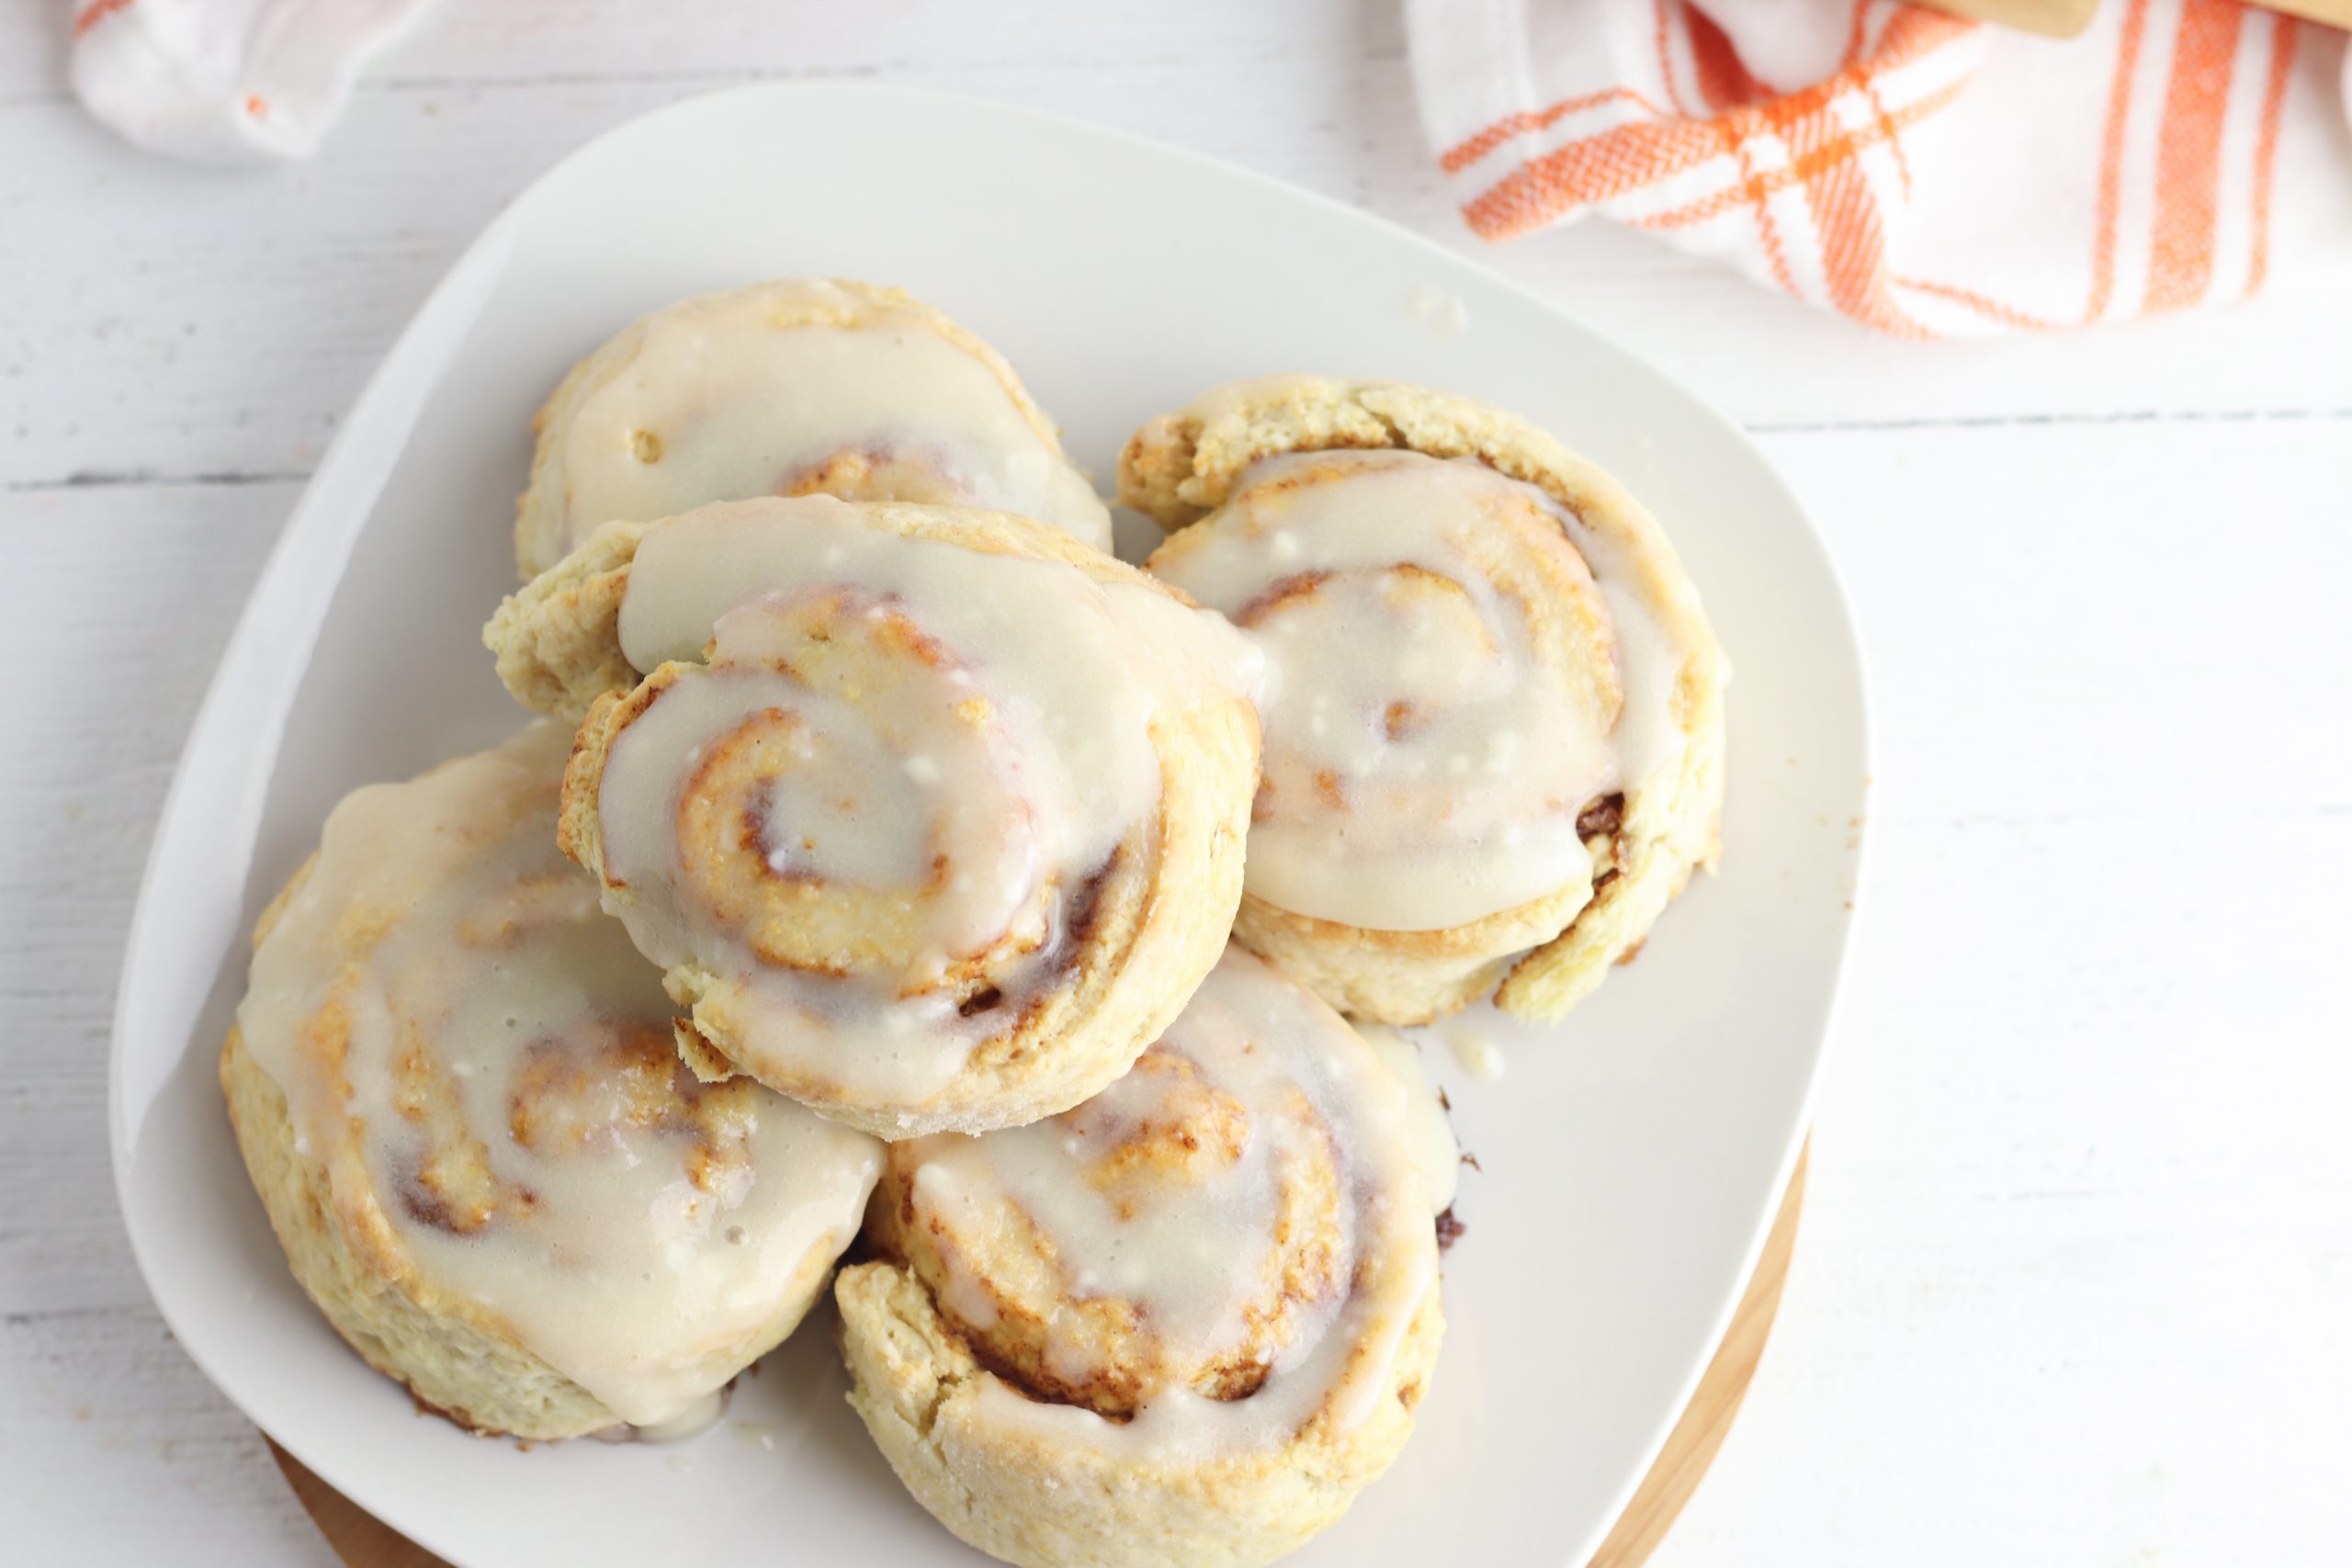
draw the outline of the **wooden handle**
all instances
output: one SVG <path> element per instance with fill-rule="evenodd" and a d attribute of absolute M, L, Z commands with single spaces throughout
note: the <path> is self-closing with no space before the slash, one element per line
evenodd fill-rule
<path fill-rule="evenodd" d="M 2050 37 L 2071 38 L 2083 31 L 2098 10 L 2098 0 L 1924 0 L 1925 4 L 1948 14 L 1991 22 Z"/>
<path fill-rule="evenodd" d="M 2288 15 L 2312 20 L 2341 29 L 2352 29 L 2352 0 L 2248 0 L 2252 4 Z"/>

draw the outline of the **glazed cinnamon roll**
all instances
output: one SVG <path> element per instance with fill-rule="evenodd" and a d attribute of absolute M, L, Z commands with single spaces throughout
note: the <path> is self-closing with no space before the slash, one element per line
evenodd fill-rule
<path fill-rule="evenodd" d="M 845 1269 L 835 1285 L 854 1406 L 916 1499 L 966 1542 L 1024 1568 L 1264 1563 L 1334 1521 L 1404 1447 L 1432 1373 L 1442 1331 L 1435 1230 L 1404 1089 L 1329 1007 L 1249 953 L 1234 948 L 1136 1067 L 1095 1098 L 1049 1121 L 973 1138 L 928 1138 L 891 1145 L 868 1225 L 882 1260 Z"/>
<path fill-rule="evenodd" d="M 356 791 L 330 816 L 320 849 L 262 919 L 246 996 L 220 1063 L 230 1115 L 251 1177 L 299 1280 L 353 1348 L 426 1406 L 471 1429 L 531 1438 L 676 1431 L 713 1414 L 723 1385 L 796 1326 L 856 1230 L 878 1168 L 879 1145 L 745 1079 L 704 1084 L 677 1060 L 661 978 L 597 906 L 597 887 L 555 849 L 555 813 L 570 731 L 542 721 L 499 748 L 404 783 Z"/>
<path fill-rule="evenodd" d="M 1137 432 L 1121 458 L 1121 496 L 1173 531 L 1146 569 L 1234 619 L 1269 661 L 1263 777 L 1254 806 L 1238 938 L 1357 1018 L 1421 1022 L 1487 995 L 1521 1017 L 1556 1019 L 1635 949 L 1694 867 L 1714 863 L 1723 784 L 1723 657 L 1692 587 L 1657 525 L 1614 480 L 1522 421 L 1476 403 L 1416 387 L 1294 377 L 1227 386 Z"/>
<path fill-rule="evenodd" d="M 1247 647 L 1226 625 L 1137 571 L 1034 522 L 1001 514 L 805 498 L 721 504 L 655 525 L 610 527 L 504 606 L 486 635 L 518 697 L 566 709 L 604 683 L 582 724 L 565 789 L 562 844 L 603 881 L 606 899 L 685 1009 L 681 1044 L 708 1072 L 741 1070 L 827 1114 L 887 1137 L 1012 1125 L 1069 1108 L 1126 1069 L 1216 960 L 1239 898 L 1242 841 L 1258 754 Z"/>
<path fill-rule="evenodd" d="M 518 502 L 515 550 L 525 578 L 546 570 L 607 520 L 647 521 L 714 502 L 772 494 L 967 504 L 1032 515 L 1107 551 L 1112 541 L 1108 511 L 1062 450 L 1056 429 L 999 353 L 944 315 L 899 291 L 848 281 L 787 280 L 690 298 L 641 319 L 572 369 L 533 422 L 538 439 L 528 488 Z"/>

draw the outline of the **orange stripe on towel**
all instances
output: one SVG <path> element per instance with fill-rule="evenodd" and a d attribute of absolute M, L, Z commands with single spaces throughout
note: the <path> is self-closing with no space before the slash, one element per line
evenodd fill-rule
<path fill-rule="evenodd" d="M 1440 165 L 1447 174 L 1458 174 L 1480 162 L 1509 142 L 1545 130 L 1572 115 L 1614 104 L 1626 104 L 1663 123 L 1691 114 L 1674 71 L 1671 40 L 1676 14 L 1674 0 L 1654 0 L 1658 61 L 1672 107 L 1659 106 L 1635 88 L 1622 85 L 1557 100 L 1539 109 L 1505 114 L 1441 153 Z M 1848 62 L 1835 79 L 1809 91 L 1825 94 L 1844 87 L 1860 86 L 1881 114 L 1878 82 L 1882 75 L 1973 30 L 1979 24 L 1909 5 L 1899 7 L 1882 33 L 1870 59 Z M 1858 0 L 1856 39 L 1862 38 L 1861 21 L 1868 0 Z M 1701 46 L 1695 28 L 1692 37 L 1694 55 Z M 1747 74 L 1736 60 L 1732 63 L 1740 75 Z M 1899 162 L 1903 156 L 1898 141 L 1894 150 Z M 1661 169 L 1661 175 L 1680 171 Z"/>
<path fill-rule="evenodd" d="M 2230 98 L 2244 9 L 2233 0 L 2184 0 L 2158 140 L 2151 258 L 2146 307 L 2151 311 L 2180 308 L 2199 301 L 2211 285 L 2214 261 L 2222 124 Z"/>
<path fill-rule="evenodd" d="M 1869 147 L 1889 140 L 1903 128 L 1914 124 L 1953 102 L 1966 84 L 1954 82 L 1858 130 L 1845 132 L 1818 150 L 1747 181 L 1682 207 L 1627 220 L 1638 227 L 1672 230 L 1707 221 L 1732 207 L 1767 196 L 1812 178 L 1835 161 L 1850 157 Z"/>
<path fill-rule="evenodd" d="M 1880 209 L 1856 158 L 1850 152 L 1827 163 L 1805 186 L 1808 207 L 1819 237 L 1824 276 L 1833 305 L 1848 317 L 1894 335 L 1917 338 L 1932 335 L 1895 302 L 1885 276 L 1885 231 Z M 1792 141 L 1798 148 L 1818 137 L 1828 122 L 1823 115 L 1821 129 L 1806 127 Z"/>
<path fill-rule="evenodd" d="M 2015 330 L 2038 332 L 2064 330 L 2075 324 L 2040 318 L 1971 289 L 1917 277 L 1896 276 L 1890 279 L 1894 286 L 1934 296 L 1962 307 Z"/>
<path fill-rule="evenodd" d="M 1698 10 L 1687 10 L 1685 17 L 1699 92 L 1708 109 L 1716 113 L 1758 104 L 1773 96 L 1771 89 L 1754 77 L 1738 56 L 1736 48 L 1718 24 Z"/>
<path fill-rule="evenodd" d="M 1571 207 L 1604 199 L 1690 168 L 1724 148 L 1711 121 L 1681 119 L 1663 123 L 1632 122 L 1560 148 L 1516 167 L 1495 186 L 1463 207 L 1464 215 L 1476 231 L 1489 239 L 1504 238 L 1540 227 Z"/>
<path fill-rule="evenodd" d="M 2115 251 L 2120 200 L 2120 167 L 2133 79 L 2144 28 L 2147 0 L 2130 0 L 2122 26 L 2105 126 L 2097 197 L 2097 226 L 2094 245 L 2092 287 L 2085 312 L 2085 321 L 2095 321 L 2103 315 L 2112 297 Z"/>
<path fill-rule="evenodd" d="M 2290 83 L 2301 28 L 2297 20 L 2275 16 L 2270 63 L 2262 106 L 2252 186 L 2252 246 L 2245 293 L 2252 295 L 2266 280 L 2269 253 L 2269 231 L 2273 192 L 2273 179 L 2282 107 Z"/>
<path fill-rule="evenodd" d="M 1657 62 L 1669 103 L 1677 115 L 1687 114 L 1689 110 L 1677 84 L 1670 41 L 1676 0 L 1653 0 Z"/>
<path fill-rule="evenodd" d="M 1441 167 L 1449 174 L 1457 173 L 1479 161 L 1507 141 L 1545 130 L 1569 115 L 1617 102 L 1627 102 L 1662 118 L 1665 114 L 1632 87 L 1619 86 L 1558 101 L 1538 111 L 1515 113 L 1499 118 L 1441 155 Z"/>

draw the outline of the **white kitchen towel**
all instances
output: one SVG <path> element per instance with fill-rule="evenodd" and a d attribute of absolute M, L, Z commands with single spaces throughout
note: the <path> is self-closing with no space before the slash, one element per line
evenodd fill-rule
<path fill-rule="evenodd" d="M 2352 261 L 2352 143 L 2343 112 L 2343 35 L 2229 0 L 2108 0 L 2081 38 L 2056 41 L 1879 0 L 1407 0 L 1412 62 L 1426 131 L 1474 231 L 1500 241 L 1595 212 L 1728 262 L 1759 280 L 1886 333 L 1921 338 L 2062 328 L 2245 296 L 2297 254 Z"/>
<path fill-rule="evenodd" d="M 308 157 L 340 111 L 364 63 L 412 23 L 429 0 L 75 0 L 70 73 L 74 92 L 92 114 L 141 148 L 194 162 L 233 163 Z"/>

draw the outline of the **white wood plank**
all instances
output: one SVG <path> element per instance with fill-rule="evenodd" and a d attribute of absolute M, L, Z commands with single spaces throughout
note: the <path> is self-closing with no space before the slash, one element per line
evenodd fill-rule
<path fill-rule="evenodd" d="M 290 486 L 88 490 L 0 497 L 0 530 L 12 563 L 0 577 L 0 667 L 14 672 L 5 702 L 8 733 L 40 738 L 17 749 L 0 777 L 0 820 L 22 845 L 0 868 L 0 903 L 15 913 L 0 929 L 0 1037 L 9 1042 L 0 1113 L 0 1314 L 73 1313 L 145 1302 L 123 1247 L 105 1153 L 105 1067 L 119 952 L 154 819 L 192 714 L 266 548 L 292 502 Z"/>
<path fill-rule="evenodd" d="M 0 824 L 19 847 L 0 870 L 0 1507 L 10 1562 L 53 1562 L 70 1546 L 85 1562 L 196 1563 L 329 1562 L 255 1433 L 173 1343 L 135 1273 L 115 1210 L 104 1115 L 107 1031 L 121 939 L 155 813 L 197 699 L 293 491 L 282 486 L 89 490 L 0 497 L 0 532 L 11 558 L 0 580 L 0 667 L 12 672 L 0 716 L 18 741 L 0 776 Z"/>
<path fill-rule="evenodd" d="M 700 4 L 688 12 L 627 0 L 501 0 L 489 5 L 444 0 L 415 32 L 378 61 L 373 80 L 394 85 L 525 83 L 665 76 L 717 79 L 750 72 L 878 73 L 938 68 L 1159 62 L 1224 68 L 1239 57 L 1354 51 L 1364 39 L 1393 52 L 1403 47 L 1396 8 L 1376 0 L 1289 0 L 1272 6 L 1244 0 L 1197 0 L 1178 15 L 1150 6 L 1099 4 L 1097 0 L 1025 0 L 983 6 L 958 0 L 895 0 L 889 5 L 776 5 L 752 0 Z M 71 0 L 33 0 L 0 13 L 0 103 L 63 96 L 62 60 Z"/>
<path fill-rule="evenodd" d="M 9 1535 L 9 1561 L 29 1564 L 65 1562 L 203 1565 L 302 1564 L 331 1568 L 337 1562 L 282 1479 L 257 1432 L 219 1395 L 172 1340 L 151 1307 L 145 1304 L 84 1313 L 0 1316 L 0 1513 Z"/>
<path fill-rule="evenodd" d="M 2352 1536 L 2340 1414 L 2352 1398 L 2352 1158 L 2341 1134 L 2352 1077 L 2339 976 L 2352 845 L 2352 637 L 2332 586 L 2352 570 L 2352 536 L 2341 528 L 2342 440 L 2328 428 L 2255 425 L 2173 433 L 2128 428 L 1774 437 L 1769 447 L 1822 510 L 1868 627 L 1875 690 L 1874 858 L 1841 1034 L 1821 1107 L 1796 1267 L 1763 1371 L 1713 1473 L 1657 1559 L 1659 1568 L 2337 1561 Z"/>

